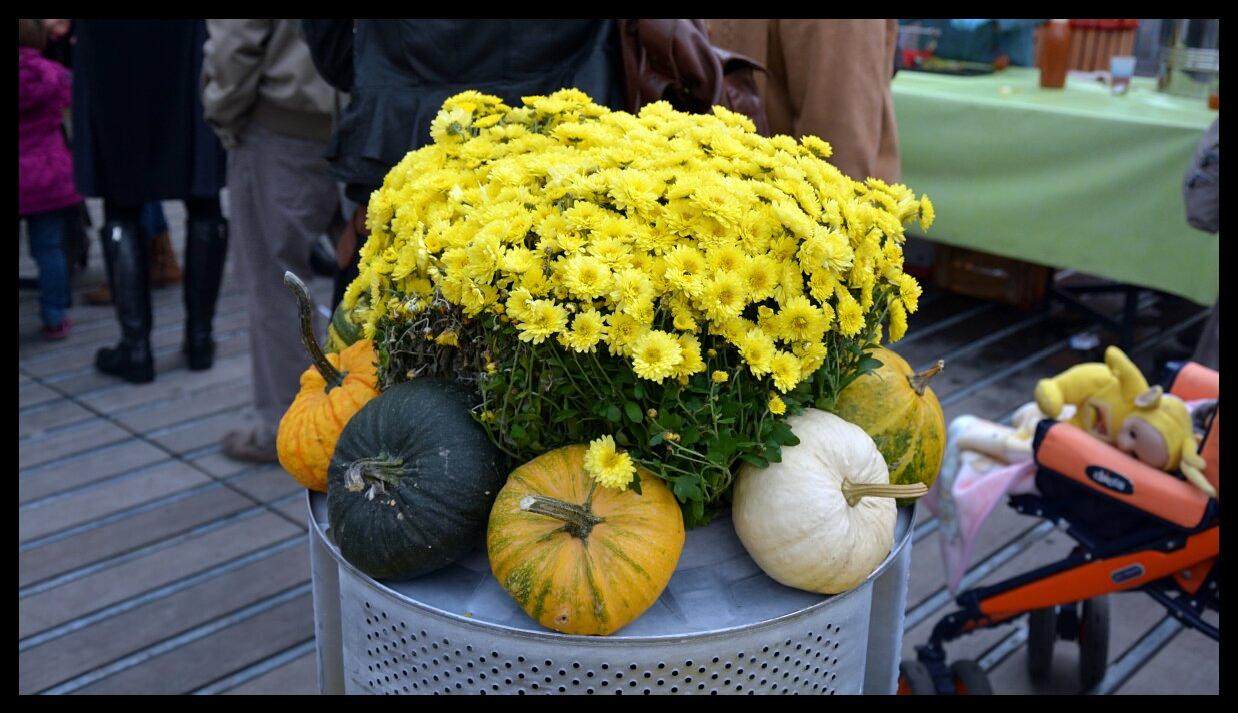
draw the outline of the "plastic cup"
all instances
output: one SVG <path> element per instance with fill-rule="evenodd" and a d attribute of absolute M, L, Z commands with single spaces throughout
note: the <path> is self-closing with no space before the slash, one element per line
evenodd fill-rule
<path fill-rule="evenodd" d="M 1136 62 L 1136 57 L 1127 55 L 1116 55 L 1111 57 L 1110 64 L 1111 87 L 1114 94 L 1124 94 L 1128 91 L 1131 79 L 1134 73 Z"/>

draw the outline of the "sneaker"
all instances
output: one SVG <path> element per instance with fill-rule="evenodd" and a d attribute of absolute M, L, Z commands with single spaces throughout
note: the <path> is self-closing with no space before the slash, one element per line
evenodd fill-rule
<path fill-rule="evenodd" d="M 60 325 L 54 327 L 44 326 L 42 330 L 43 338 L 48 341 L 57 341 L 65 339 L 69 334 L 71 327 L 73 323 L 69 318 L 64 318 Z"/>
<path fill-rule="evenodd" d="M 278 462 L 278 456 L 274 442 L 260 442 L 258 428 L 253 429 L 232 431 L 226 434 L 222 440 L 222 447 L 225 454 L 232 459 L 246 462 L 265 463 L 271 463 Z"/>

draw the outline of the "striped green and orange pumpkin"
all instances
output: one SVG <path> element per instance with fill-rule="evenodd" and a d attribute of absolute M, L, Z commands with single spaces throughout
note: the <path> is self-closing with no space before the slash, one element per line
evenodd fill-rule
<path fill-rule="evenodd" d="M 313 337 L 309 295 L 304 283 L 289 271 L 285 276 L 285 283 L 297 298 L 300 311 L 300 326 L 302 339 L 313 364 L 301 375 L 299 392 L 281 419 L 277 432 L 276 449 L 280 464 L 295 479 L 307 488 L 326 493 L 328 469 L 338 437 L 352 416 L 379 393 L 377 386 L 377 357 L 371 340 L 360 340 L 338 353 L 324 354 Z"/>
<path fill-rule="evenodd" d="M 909 484 L 919 482 L 931 487 L 938 474 L 944 454 L 946 435 L 944 416 L 939 402 L 928 383 L 945 365 L 941 361 L 923 372 L 915 373 L 903 358 L 889 349 L 878 348 L 870 355 L 882 363 L 881 367 L 855 380 L 839 395 L 834 412 L 840 417 L 859 426 L 873 439 L 887 464 L 892 484 Z M 899 504 L 910 502 L 900 499 Z"/>
<path fill-rule="evenodd" d="M 491 511 L 487 535 L 488 552 L 492 573 L 529 616 L 548 628 L 568 634 L 608 635 L 629 624 L 654 603 L 669 582 L 686 540 L 681 511 L 669 487 L 646 470 L 641 469 L 641 494 L 631 490 L 618 491 L 600 486 L 584 472 L 585 445 L 572 445 L 548 452 L 511 472 Z"/>

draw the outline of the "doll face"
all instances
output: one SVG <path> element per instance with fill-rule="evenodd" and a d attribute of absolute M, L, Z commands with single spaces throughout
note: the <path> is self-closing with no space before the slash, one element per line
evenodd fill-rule
<path fill-rule="evenodd" d="M 1117 435 L 1117 445 L 1121 450 L 1130 454 L 1142 462 L 1155 468 L 1164 469 L 1169 461 L 1169 453 L 1167 445 L 1162 435 L 1148 423 L 1133 416 L 1126 419 Z"/>

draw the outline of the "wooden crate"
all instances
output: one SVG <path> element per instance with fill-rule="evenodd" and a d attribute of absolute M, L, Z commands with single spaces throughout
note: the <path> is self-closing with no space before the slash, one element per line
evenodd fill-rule
<path fill-rule="evenodd" d="M 1047 288 L 1053 269 L 1044 266 L 964 248 L 938 244 L 935 250 L 933 269 L 933 283 L 947 290 L 968 296 L 1005 303 L 1026 311 L 1033 311 L 1043 306 Z"/>

